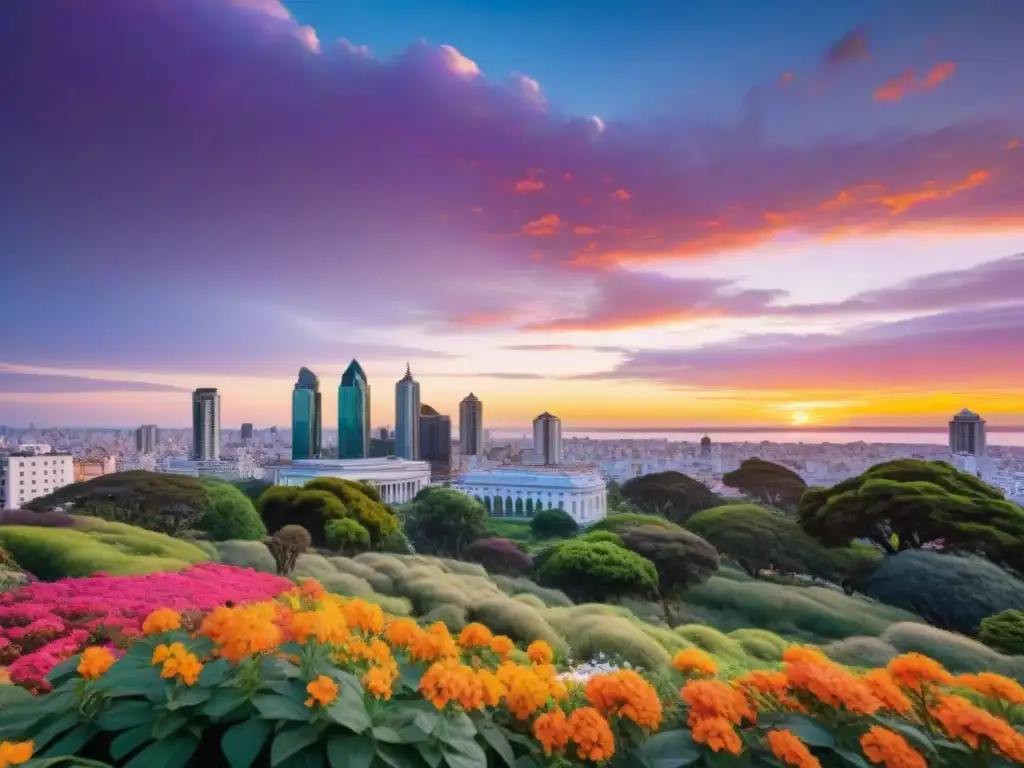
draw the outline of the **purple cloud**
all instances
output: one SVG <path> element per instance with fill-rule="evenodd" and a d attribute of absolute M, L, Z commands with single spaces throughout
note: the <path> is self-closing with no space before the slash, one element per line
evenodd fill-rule
<path fill-rule="evenodd" d="M 140 381 L 108 380 L 66 375 L 23 373 L 7 371 L 0 371 L 0 393 L 33 394 L 44 394 L 55 393 L 60 394 L 94 392 L 187 392 L 188 390 L 172 386 Z"/>

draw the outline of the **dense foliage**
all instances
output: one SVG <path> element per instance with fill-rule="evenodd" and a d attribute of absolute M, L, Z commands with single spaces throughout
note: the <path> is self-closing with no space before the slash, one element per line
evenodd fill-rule
<path fill-rule="evenodd" d="M 252 502 L 245 494 L 234 485 L 217 480 L 202 480 L 211 498 L 196 525 L 198 529 L 207 532 L 215 540 L 260 540 L 267 535 L 266 529 Z"/>
<path fill-rule="evenodd" d="M 490 572 L 514 575 L 523 575 L 529 573 L 533 566 L 533 559 L 513 542 L 508 539 L 497 537 L 476 540 L 463 551 L 463 557 L 467 560 L 480 563 Z"/>
<path fill-rule="evenodd" d="M 983 619 L 980 624 L 979 639 L 987 645 L 1001 653 L 1024 656 L 1024 610 L 1009 609 Z"/>
<path fill-rule="evenodd" d="M 1002 493 L 971 474 L 960 472 L 946 462 L 899 459 L 875 465 L 860 475 L 841 482 L 830 488 L 811 488 L 804 494 L 798 510 L 800 522 L 806 532 L 830 546 L 846 545 L 855 538 L 868 538 L 890 553 L 917 548 L 927 544 L 944 549 L 976 553 L 1024 572 L 1024 508 L 1004 499 Z"/>
<path fill-rule="evenodd" d="M 659 515 L 628 513 L 617 513 L 608 515 L 594 523 L 588 530 L 589 532 L 604 531 L 615 533 L 620 535 L 629 529 L 644 526 L 655 526 L 670 530 L 679 530 L 681 527 Z"/>
<path fill-rule="evenodd" d="M 487 512 L 481 503 L 472 497 L 450 488 L 427 487 L 420 491 L 405 510 L 405 530 L 417 551 L 428 552 L 448 556 L 458 557 L 467 546 L 487 535 Z"/>
<path fill-rule="evenodd" d="M 723 501 L 704 484 L 676 470 L 644 475 L 629 479 L 622 487 L 622 495 L 644 513 L 661 516 L 680 524 L 699 511 L 721 505 Z"/>
<path fill-rule="evenodd" d="M 806 482 L 793 470 L 775 463 L 758 458 L 751 458 L 743 461 L 737 469 L 723 475 L 723 483 L 738 490 L 746 496 L 766 504 L 779 507 L 794 508 L 798 505 L 807 486 Z"/>
<path fill-rule="evenodd" d="M 349 556 L 357 554 L 368 550 L 371 542 L 369 531 L 355 520 L 348 518 L 330 520 L 326 525 L 326 536 L 328 547 Z"/>
<path fill-rule="evenodd" d="M 530 525 L 533 535 L 539 539 L 550 538 L 566 538 L 575 534 L 579 527 L 575 520 L 566 511 L 556 508 L 539 511 L 532 519 Z"/>
<path fill-rule="evenodd" d="M 311 543 L 311 536 L 306 529 L 298 525 L 286 525 L 277 531 L 267 540 L 266 545 L 274 559 L 277 573 L 283 575 L 291 574 L 294 570 L 299 556 L 307 550 Z"/>
<path fill-rule="evenodd" d="M 76 518 L 66 513 L 58 511 L 35 511 L 24 509 L 10 509 L 0 512 L 0 525 L 16 525 L 46 527 L 67 528 L 73 527 Z"/>
<path fill-rule="evenodd" d="M 259 501 L 259 513 L 271 534 L 286 524 L 298 524 L 308 530 L 315 546 L 328 546 L 326 527 L 331 520 L 349 518 L 359 523 L 369 533 L 371 546 L 378 546 L 385 538 L 399 530 L 399 523 L 395 514 L 386 506 L 366 495 L 364 491 L 366 484 L 338 478 L 316 478 L 301 488 L 286 486 L 274 486 L 262 494 Z"/>
<path fill-rule="evenodd" d="M 388 507 L 380 502 L 379 493 L 368 483 L 328 477 L 321 477 L 308 482 L 304 487 L 308 491 L 324 491 L 332 494 L 341 501 L 346 511 L 346 516 L 355 520 L 368 531 L 372 545 L 376 546 L 386 537 L 399 529 L 398 519 Z"/>
<path fill-rule="evenodd" d="M 648 597 L 657 595 L 658 575 L 653 563 L 643 557 L 616 545 L 604 542 L 587 542 L 570 540 L 555 546 L 550 554 L 538 568 L 538 578 L 542 584 L 560 589 L 575 600 L 604 602 L 628 595 Z"/>
<path fill-rule="evenodd" d="M 255 506 L 260 496 L 267 490 L 273 486 L 273 484 L 265 480 L 253 478 L 234 480 L 231 484 L 238 488 Z"/>

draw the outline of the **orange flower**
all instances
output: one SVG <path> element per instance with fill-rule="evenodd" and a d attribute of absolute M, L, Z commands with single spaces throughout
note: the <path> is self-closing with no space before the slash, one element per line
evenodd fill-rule
<path fill-rule="evenodd" d="M 490 643 L 491 650 L 503 659 L 507 658 L 514 649 L 514 644 L 511 639 L 503 635 L 498 635 L 493 638 Z"/>
<path fill-rule="evenodd" d="M 928 768 L 926 759 L 912 748 L 903 736 L 880 726 L 871 726 L 868 732 L 860 737 L 860 743 L 866 758 L 874 764 L 883 765 L 887 768 Z"/>
<path fill-rule="evenodd" d="M 496 674 L 486 669 L 477 669 L 476 675 L 482 686 L 483 690 L 483 697 L 485 705 L 489 707 L 494 707 L 498 705 L 506 693 L 506 688 Z"/>
<path fill-rule="evenodd" d="M 530 661 L 536 664 L 543 665 L 551 664 L 554 658 L 554 654 L 552 649 L 548 643 L 542 640 L 538 640 L 529 644 L 527 648 L 527 656 Z"/>
<path fill-rule="evenodd" d="M 314 599 L 318 599 L 327 594 L 323 586 L 315 579 L 307 579 L 302 582 L 299 589 L 299 593 L 302 597 L 306 597 Z"/>
<path fill-rule="evenodd" d="M 740 738 L 731 722 L 724 717 L 713 717 L 699 720 L 691 726 L 691 734 L 694 741 L 705 745 L 715 752 L 725 751 L 737 756 L 741 753 L 743 746 Z"/>
<path fill-rule="evenodd" d="M 866 674 L 863 679 L 873 695 L 880 701 L 885 709 L 901 714 L 906 714 L 912 711 L 913 705 L 897 684 L 887 669 L 873 669 Z"/>
<path fill-rule="evenodd" d="M 311 708 L 317 705 L 325 707 L 335 701 L 338 695 L 339 687 L 331 678 L 325 675 L 321 675 L 307 685 L 306 690 L 309 696 L 305 702 L 305 706 Z"/>
<path fill-rule="evenodd" d="M 796 735 L 785 729 L 779 729 L 768 732 L 767 739 L 773 754 L 784 764 L 798 768 L 821 768 L 820 761 L 812 754 L 808 748 Z"/>
<path fill-rule="evenodd" d="M 684 673 L 695 673 L 699 675 L 712 676 L 716 675 L 718 671 L 718 665 L 710 655 L 698 648 L 688 648 L 678 652 L 672 660 L 672 664 L 675 669 Z"/>
<path fill-rule="evenodd" d="M 180 628 L 181 624 L 181 618 L 179 613 L 169 608 L 161 608 L 151 612 L 144 622 L 142 627 L 142 631 L 144 635 L 158 634 L 175 630 Z"/>
<path fill-rule="evenodd" d="M 895 680 L 904 688 L 919 694 L 924 692 L 925 688 L 930 685 L 948 685 L 953 682 L 953 678 L 937 661 L 918 653 L 908 653 L 893 658 L 886 667 Z"/>
<path fill-rule="evenodd" d="M 156 646 L 152 659 L 153 664 L 162 664 L 161 678 L 166 679 L 177 678 L 189 687 L 197 682 L 203 668 L 197 657 L 188 651 L 182 643 L 177 642 L 170 645 L 163 644 Z"/>
<path fill-rule="evenodd" d="M 235 664 L 253 653 L 266 653 L 275 649 L 281 643 L 281 632 L 275 622 L 280 608 L 278 603 L 261 603 L 231 608 L 222 606 L 216 609 L 205 618 L 200 629 L 200 634 L 211 638 L 217 646 L 217 654 Z"/>
<path fill-rule="evenodd" d="M 796 645 L 788 648 L 784 651 L 782 659 L 785 663 L 812 663 L 824 665 L 831 665 L 832 661 L 819 650 L 813 647 Z"/>
<path fill-rule="evenodd" d="M 493 638 L 493 634 L 489 628 L 482 624 L 478 623 L 470 623 L 463 628 L 459 636 L 458 643 L 464 647 L 468 648 L 488 646 L 491 642 Z"/>
<path fill-rule="evenodd" d="M 414 659 L 422 661 L 435 661 L 439 659 L 458 656 L 458 647 L 443 623 L 437 622 L 425 631 L 412 638 L 409 647 L 410 654 Z"/>
<path fill-rule="evenodd" d="M 362 682 L 366 690 L 378 699 L 388 700 L 391 698 L 393 685 L 397 675 L 397 671 L 394 666 L 386 665 L 372 665 L 362 677 Z"/>
<path fill-rule="evenodd" d="M 1020 734 L 1006 721 L 980 708 L 960 696 L 945 696 L 930 710 L 930 714 L 942 727 L 950 738 L 960 740 L 977 751 L 981 748 L 984 741 L 988 741 L 1000 752 L 1015 761 L 1024 763 L 1024 737 Z"/>
<path fill-rule="evenodd" d="M 582 759 L 600 762 L 610 759 L 615 754 L 615 745 L 613 733 L 606 719 L 595 709 L 591 707 L 582 707 L 572 712 L 568 719 L 568 726 L 572 733 L 571 740 L 576 744 L 578 757 Z"/>
<path fill-rule="evenodd" d="M 526 720 L 546 704 L 551 696 L 551 687 L 548 681 L 536 673 L 533 669 L 521 667 L 509 661 L 499 666 L 496 675 L 498 679 L 506 688 L 505 703 L 510 712 L 519 720 Z"/>
<path fill-rule="evenodd" d="M 739 724 L 745 719 L 752 721 L 757 718 L 745 698 L 740 692 L 726 683 L 718 680 L 689 680 L 680 692 L 681 699 L 689 706 L 688 722 L 692 728 L 698 721 L 717 718 L 721 718 L 735 724 Z"/>
<path fill-rule="evenodd" d="M 117 659 L 111 650 L 102 647 L 94 646 L 85 649 L 76 671 L 87 680 L 96 680 L 103 676 Z"/>
<path fill-rule="evenodd" d="M 631 720 L 639 726 L 653 730 L 657 729 L 662 719 L 662 706 L 654 687 L 637 673 L 630 670 L 619 670 L 611 673 L 591 676 L 586 685 L 586 699 L 603 715 L 616 715 Z"/>
<path fill-rule="evenodd" d="M 488 690 L 483 680 L 474 669 L 461 663 L 456 659 L 450 658 L 443 661 L 434 663 L 423 675 L 420 682 L 420 691 L 424 698 L 431 702 L 438 709 L 442 709 L 451 701 L 457 701 L 465 710 L 482 709 L 493 692 Z"/>
<path fill-rule="evenodd" d="M 3 741 L 0 745 L 0 768 L 7 768 L 10 766 L 19 765 L 24 763 L 31 759 L 34 749 L 33 741 L 15 742 Z"/>
<path fill-rule="evenodd" d="M 565 747 L 571 739 L 573 731 L 562 709 L 557 708 L 550 712 L 543 713 L 537 717 L 532 727 L 532 732 L 534 736 L 542 746 L 546 755 L 550 756 L 555 751 L 559 751 Z"/>
<path fill-rule="evenodd" d="M 1024 705 L 1024 688 L 1014 680 L 994 673 L 985 672 L 975 675 L 961 675 L 956 678 L 957 684 L 970 689 L 987 697 L 998 699 L 1009 704 Z"/>
<path fill-rule="evenodd" d="M 794 689 L 808 693 L 821 702 L 830 707 L 842 707 L 851 713 L 865 715 L 874 713 L 882 706 L 882 702 L 874 695 L 866 683 L 850 672 L 835 665 L 824 665 L 813 662 L 797 662 L 788 664 L 786 671 L 790 684 Z"/>
<path fill-rule="evenodd" d="M 336 608 L 306 611 L 298 611 L 292 614 L 290 621 L 290 629 L 293 639 L 300 644 L 312 639 L 322 644 L 342 645 L 350 636 L 344 614 Z"/>
<path fill-rule="evenodd" d="M 405 618 L 399 618 L 389 623 L 386 629 L 385 634 L 388 641 L 394 648 L 404 648 L 409 646 L 418 636 L 422 634 L 422 630 L 417 623 L 413 619 Z"/>
<path fill-rule="evenodd" d="M 755 670 L 735 678 L 732 682 L 733 686 L 745 694 L 752 707 L 757 708 L 764 705 L 769 708 L 798 709 L 800 704 L 794 700 L 790 694 L 789 681 L 785 673 L 781 672 L 762 670 Z"/>
<path fill-rule="evenodd" d="M 341 609 L 348 626 L 358 628 L 365 635 L 379 634 L 383 629 L 384 623 L 384 614 L 380 606 L 363 600 L 351 599 L 342 602 Z"/>

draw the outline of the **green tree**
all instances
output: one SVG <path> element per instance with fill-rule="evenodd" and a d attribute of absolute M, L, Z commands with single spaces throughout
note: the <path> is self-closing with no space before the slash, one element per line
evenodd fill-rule
<path fill-rule="evenodd" d="M 842 546 L 857 538 L 868 538 L 890 554 L 928 544 L 942 550 L 975 553 L 1024 573 L 1024 508 L 1006 500 L 1000 492 L 970 474 L 959 472 L 949 463 L 899 459 L 875 465 L 860 475 L 828 488 L 812 488 L 805 492 L 798 509 L 799 521 L 805 531 L 829 546 Z"/>
<path fill-rule="evenodd" d="M 289 525 L 298 525 L 305 529 L 311 537 L 313 545 L 320 547 L 326 546 L 326 525 L 329 521 L 346 517 L 348 511 L 337 497 L 327 491 L 306 489 L 288 486 L 275 486 L 260 496 L 260 515 L 268 531 L 272 534 Z"/>
<path fill-rule="evenodd" d="M 210 500 L 196 526 L 200 530 L 207 532 L 214 540 L 221 541 L 236 539 L 245 540 L 262 540 L 268 533 L 253 504 L 245 494 L 234 485 L 220 481 L 204 479 L 203 483 L 210 495 Z"/>
<path fill-rule="evenodd" d="M 531 522 L 531 532 L 538 538 L 563 538 L 572 536 L 578 531 L 579 527 L 575 520 L 567 513 L 562 510 L 552 509 L 541 511 L 534 516 Z"/>
<path fill-rule="evenodd" d="M 610 543 L 569 540 L 555 546 L 538 570 L 538 577 L 542 584 L 560 589 L 576 601 L 609 602 L 625 596 L 650 597 L 657 593 L 658 575 L 654 565 L 648 560 L 628 550 Z"/>
<path fill-rule="evenodd" d="M 979 639 L 988 646 L 1004 654 L 1020 656 L 1024 656 L 1024 610 L 1009 609 L 985 618 L 981 621 L 979 635 Z"/>
<path fill-rule="evenodd" d="M 453 557 L 460 556 L 464 548 L 487 535 L 487 514 L 481 503 L 474 498 L 453 489 L 428 487 L 420 491 L 406 510 L 406 532 L 418 551 Z"/>
<path fill-rule="evenodd" d="M 589 527 L 589 532 L 606 531 L 620 534 L 629 529 L 645 526 L 655 526 L 670 530 L 679 530 L 680 526 L 658 515 L 623 513 L 618 513 L 605 516 Z"/>
<path fill-rule="evenodd" d="M 273 484 L 262 479 L 248 478 L 231 481 L 231 484 L 244 494 L 255 506 L 261 494 L 273 486 Z"/>
<path fill-rule="evenodd" d="M 724 501 L 702 483 L 682 473 L 675 471 L 666 471 L 632 478 L 622 486 L 622 493 L 625 499 L 632 503 L 644 513 L 662 516 L 676 523 L 681 524 L 694 514 L 703 510 L 721 505 Z"/>
<path fill-rule="evenodd" d="M 349 557 L 368 550 L 370 546 L 370 536 L 366 528 L 352 518 L 332 519 L 325 526 L 327 546 Z"/>
<path fill-rule="evenodd" d="M 757 458 L 750 458 L 742 462 L 739 468 L 723 475 L 723 482 L 728 486 L 736 489 L 748 497 L 769 505 L 791 509 L 795 509 L 807 487 L 806 482 L 795 472 L 788 468 L 775 463 Z"/>
<path fill-rule="evenodd" d="M 717 550 L 700 536 L 685 530 L 670 531 L 656 526 L 647 526 L 626 530 L 621 537 L 625 548 L 649 560 L 656 568 L 658 579 L 658 596 L 661 602 L 666 621 L 670 626 L 674 623 L 668 602 L 672 598 L 677 598 L 687 589 L 707 581 L 719 568 L 719 556 Z"/>
<path fill-rule="evenodd" d="M 400 528 L 397 516 L 385 505 L 367 495 L 365 491 L 367 484 L 340 478 L 322 477 L 310 481 L 304 486 L 304 490 L 324 492 L 334 495 L 342 504 L 346 511 L 346 516 L 353 518 L 367 530 L 370 536 L 372 546 L 376 547 L 386 537 Z"/>

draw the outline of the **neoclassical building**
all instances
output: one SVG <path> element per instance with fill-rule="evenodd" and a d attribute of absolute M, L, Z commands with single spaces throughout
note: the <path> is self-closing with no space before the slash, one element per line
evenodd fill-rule
<path fill-rule="evenodd" d="M 556 508 L 564 510 L 580 524 L 588 525 L 606 516 L 607 510 L 606 483 L 600 475 L 592 473 L 535 469 L 503 469 L 480 470 L 463 473 L 450 486 L 480 500 L 493 517 L 530 517 L 541 509 Z"/>
<path fill-rule="evenodd" d="M 429 485 L 431 479 L 429 463 L 422 461 L 411 461 L 393 457 L 383 458 L 324 460 L 301 460 L 273 468 L 273 483 L 277 485 L 300 486 L 313 479 L 320 477 L 332 477 L 369 482 L 378 488 L 383 502 L 390 504 L 401 504 L 409 502 L 423 488 Z"/>

